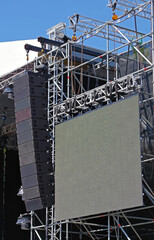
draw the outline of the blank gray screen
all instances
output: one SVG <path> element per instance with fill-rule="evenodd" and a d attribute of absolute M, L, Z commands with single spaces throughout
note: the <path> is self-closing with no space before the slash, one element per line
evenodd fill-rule
<path fill-rule="evenodd" d="M 56 221 L 61 220 L 79 217 L 128 208 L 139 206 L 143 204 L 142 195 L 141 170 L 140 145 L 139 107 L 138 102 L 138 95 L 123 100 L 112 104 L 89 113 L 80 116 L 56 126 L 55 133 L 55 209 Z"/>

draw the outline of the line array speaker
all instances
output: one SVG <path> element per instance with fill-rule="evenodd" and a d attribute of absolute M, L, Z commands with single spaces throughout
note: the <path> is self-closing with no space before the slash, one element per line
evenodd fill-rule
<path fill-rule="evenodd" d="M 50 141 L 49 143 L 50 136 L 48 131 L 47 110 L 47 98 L 46 83 L 47 75 L 45 74 L 31 72 L 27 71 L 21 74 L 14 78 L 14 98 L 16 122 L 17 135 L 19 156 L 20 168 L 24 199 L 27 211 L 31 211 L 41 209 L 46 207 L 50 207 L 54 202 L 54 181 L 53 170 L 50 155 L 51 155 L 50 148 Z"/>

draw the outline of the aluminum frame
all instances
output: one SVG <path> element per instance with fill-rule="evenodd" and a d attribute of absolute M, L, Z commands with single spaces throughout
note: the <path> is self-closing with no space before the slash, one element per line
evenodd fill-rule
<path fill-rule="evenodd" d="M 100 37 L 106 40 L 107 47 L 106 52 L 89 60 L 73 66 L 71 59 L 71 49 L 73 42 L 71 41 L 58 48 L 55 48 L 47 54 L 36 59 L 33 68 L 33 63 L 29 63 L 18 71 L 16 71 L 0 78 L 0 91 L 8 84 L 13 84 L 13 78 L 16 74 L 20 74 L 25 68 L 32 69 L 36 72 L 38 68 L 44 67 L 45 63 L 48 67 L 49 78 L 48 83 L 48 117 L 51 136 L 52 162 L 54 167 L 54 155 L 55 147 L 54 130 L 55 124 L 69 118 L 74 116 L 74 112 L 82 114 L 86 111 L 90 111 L 92 107 L 97 107 L 101 104 L 109 104 L 111 101 L 111 95 L 115 95 L 115 100 L 118 100 L 117 94 L 122 98 L 126 95 L 135 92 L 139 92 L 144 95 L 142 80 L 142 75 L 154 70 L 154 48 L 152 48 L 152 62 L 136 47 L 137 54 L 144 58 L 147 63 L 146 67 L 144 67 L 132 73 L 119 78 L 117 72 L 117 66 L 114 81 L 110 82 L 110 61 L 117 57 L 122 55 L 124 49 L 134 43 L 138 43 L 139 40 L 152 35 L 152 46 L 154 46 L 154 18 L 153 13 L 154 5 L 154 1 L 118 0 L 117 9 L 123 12 L 117 22 L 110 21 L 105 23 L 79 15 L 79 21 L 77 24 L 75 19 L 78 15 L 74 15 L 69 19 L 73 20 L 75 29 L 83 34 L 78 37 L 78 42 L 82 42 L 91 37 Z M 131 239 L 127 230 L 131 229 L 138 240 L 143 238 L 138 234 L 136 227 L 150 225 L 152 226 L 154 217 L 139 217 L 132 215 L 136 212 L 152 211 L 154 207 L 153 202 L 154 193 L 148 183 L 143 179 L 143 183 L 146 190 L 147 197 L 152 204 L 138 208 L 86 217 L 87 218 L 71 219 L 60 222 L 55 222 L 54 217 L 54 206 L 50 209 L 45 209 L 45 223 L 41 220 L 37 212 L 31 212 L 31 224 L 30 239 L 61 240 L 64 235 L 67 240 L 70 234 L 77 234 L 68 227 L 73 224 L 81 229 L 78 232 L 80 239 L 84 236 L 89 236 L 92 240 L 104 237 L 109 240 L 114 236 L 118 240 L 123 236 L 127 239 Z M 94 72 L 101 67 L 103 58 L 107 60 L 102 64 L 106 70 L 106 83 L 103 85 L 89 91 L 85 90 L 77 75 L 84 76 L 82 69 L 90 64 L 94 63 Z M 134 17 L 134 15 L 142 17 L 148 20 L 152 18 L 152 31 L 145 34 L 137 32 L 136 37 L 132 42 L 132 37 L 136 33 L 132 30 L 117 26 L 118 23 L 131 17 Z M 72 84 L 71 80 L 74 75 L 81 87 L 82 91 L 78 95 L 74 95 L 72 91 Z M 154 161 L 154 155 L 150 153 L 143 153 L 143 157 L 142 164 Z M 145 99 L 140 102 L 141 106 L 147 103 L 153 103 L 154 95 L 149 94 Z M 109 41 L 115 42 L 121 45 L 111 50 L 109 48 Z M 144 116 L 140 118 L 144 126 L 151 127 L 147 120 Z M 94 219 L 100 218 L 104 219 L 105 224 L 94 223 Z M 67 90 L 64 92 L 64 76 L 67 76 Z M 98 76 L 88 75 L 97 81 Z M 120 223 L 125 218 L 125 224 Z M 116 35 L 114 30 L 116 28 Z M 42 236 L 42 231 L 44 235 Z"/>

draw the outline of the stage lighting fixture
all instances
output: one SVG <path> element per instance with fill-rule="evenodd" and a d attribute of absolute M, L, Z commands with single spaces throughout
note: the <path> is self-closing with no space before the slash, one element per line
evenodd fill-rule
<path fill-rule="evenodd" d="M 20 215 L 17 220 L 16 224 L 19 225 L 21 225 L 21 229 L 24 230 L 29 230 L 30 228 L 30 215 L 26 213 L 24 214 L 20 214 Z"/>
<path fill-rule="evenodd" d="M 65 43 L 69 40 L 71 40 L 69 37 L 64 34 L 64 33 L 61 32 L 57 34 L 57 37 L 65 42 Z"/>
<path fill-rule="evenodd" d="M 25 199 L 24 196 L 23 187 L 21 186 L 17 194 L 17 196 L 20 196 L 24 202 Z"/>
<path fill-rule="evenodd" d="M 11 87 L 8 85 L 6 85 L 3 91 L 3 94 L 13 93 L 13 91 L 12 87 Z"/>
<path fill-rule="evenodd" d="M 3 95 L 4 94 L 8 96 L 8 99 L 14 99 L 14 95 L 13 88 L 11 86 L 7 85 L 6 85 L 3 91 Z"/>

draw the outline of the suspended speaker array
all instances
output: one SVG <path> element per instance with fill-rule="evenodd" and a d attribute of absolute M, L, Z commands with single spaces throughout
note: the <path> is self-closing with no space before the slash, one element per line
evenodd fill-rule
<path fill-rule="evenodd" d="M 14 78 L 14 87 L 15 109 L 16 123 L 18 146 L 21 178 L 23 190 L 23 196 L 25 203 L 27 212 L 28 211 L 40 209 L 51 206 L 54 202 L 54 181 L 53 170 L 51 162 L 50 141 L 49 143 L 50 136 L 48 131 L 47 108 L 46 74 L 37 73 L 26 71 Z"/>

